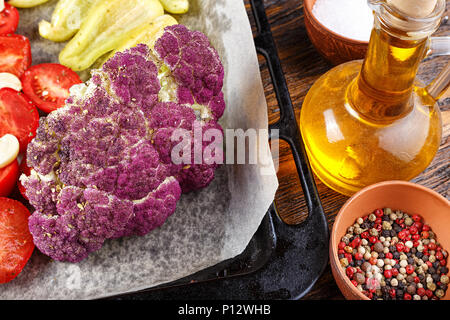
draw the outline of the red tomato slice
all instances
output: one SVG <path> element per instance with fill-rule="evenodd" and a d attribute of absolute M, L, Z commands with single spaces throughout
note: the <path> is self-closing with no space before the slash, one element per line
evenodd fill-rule
<path fill-rule="evenodd" d="M 15 32 L 18 26 L 19 20 L 19 13 L 17 9 L 7 3 L 4 3 L 5 7 L 3 11 L 0 12 L 0 35 L 2 35 L 11 34 Z"/>
<path fill-rule="evenodd" d="M 16 277 L 23 269 L 30 257 L 34 249 L 33 239 L 29 231 L 28 220 L 30 213 L 28 209 L 21 203 L 15 200 L 0 197 L 0 283 L 5 283 L 10 281 Z"/>
<path fill-rule="evenodd" d="M 24 93 L 26 93 L 39 109 L 48 113 L 64 106 L 66 100 L 69 96 L 69 90 L 72 85 L 82 83 L 82 82 L 78 74 L 63 65 L 51 63 L 46 63 L 30 67 L 23 75 L 21 79 Z"/>
<path fill-rule="evenodd" d="M 26 152 L 19 167 L 19 175 L 24 174 L 28 177 L 31 173 L 31 168 L 27 166 Z M 20 180 L 17 180 L 17 182 L 18 188 L 23 197 L 27 200 L 28 200 L 28 197 L 26 195 L 26 190 L 24 186 L 22 184 Z"/>
<path fill-rule="evenodd" d="M 29 142 L 33 139 L 36 134 L 36 131 L 39 125 L 39 114 L 36 108 L 26 95 L 11 88 L 2 88 L 0 91 L 0 137 L 8 133 L 13 134 L 19 140 L 20 146 L 20 152 L 24 152 Z"/>
<path fill-rule="evenodd" d="M 0 35 L 0 72 L 5 72 L 15 74 L 19 79 L 26 69 L 30 66 L 32 61 L 31 54 L 31 48 L 29 40 L 25 36 L 14 34 L 10 35 Z"/>
<path fill-rule="evenodd" d="M 0 169 L 0 197 L 6 197 L 10 195 L 14 188 L 18 179 L 19 173 L 19 166 L 17 160 L 14 160 L 12 163 L 5 167 Z"/>

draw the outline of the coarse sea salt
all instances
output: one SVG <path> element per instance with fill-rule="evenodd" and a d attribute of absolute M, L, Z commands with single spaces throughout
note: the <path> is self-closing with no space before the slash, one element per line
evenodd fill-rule
<path fill-rule="evenodd" d="M 313 7 L 312 13 L 325 27 L 345 37 L 362 41 L 369 41 L 370 35 L 374 22 L 372 11 L 369 7 L 366 0 L 317 0 Z"/>

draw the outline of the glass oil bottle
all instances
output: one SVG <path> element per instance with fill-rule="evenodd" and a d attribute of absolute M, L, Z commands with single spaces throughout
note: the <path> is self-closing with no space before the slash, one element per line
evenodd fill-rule
<path fill-rule="evenodd" d="M 433 13 L 424 18 L 414 18 L 406 16 L 384 1 L 368 0 L 369 4 L 374 11 L 375 21 L 365 59 L 345 63 L 332 69 L 317 80 L 308 93 L 303 103 L 299 123 L 303 139 L 314 173 L 329 187 L 341 193 L 349 196 L 368 185 L 385 180 L 410 180 L 422 172 L 431 162 L 439 148 L 442 130 L 441 116 L 436 102 L 448 87 L 450 79 L 450 64 L 429 86 L 424 87 L 415 79 L 421 60 L 429 54 L 450 54 L 450 38 L 429 38 L 438 27 L 445 8 L 445 0 L 438 0 Z"/>

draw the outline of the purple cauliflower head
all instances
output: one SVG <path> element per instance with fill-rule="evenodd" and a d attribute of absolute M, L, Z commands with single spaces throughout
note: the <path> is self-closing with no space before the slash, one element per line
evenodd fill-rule
<path fill-rule="evenodd" d="M 116 54 L 99 69 L 92 72 L 92 77 L 87 83 L 73 87 L 65 106 L 42 118 L 35 139 L 28 145 L 27 156 L 28 166 L 33 168 L 30 175 L 21 177 L 28 199 L 35 209 L 29 220 L 29 228 L 38 250 L 58 261 L 80 262 L 92 252 L 100 249 L 106 239 L 137 235 L 141 236 L 162 225 L 173 212 L 182 193 L 203 188 L 213 180 L 215 170 L 221 161 L 209 161 L 208 156 L 200 162 L 194 161 L 197 152 L 203 153 L 208 146 L 208 142 L 198 141 L 199 134 L 211 129 L 223 132 L 218 122 L 223 113 L 225 106 L 222 90 L 224 70 L 217 53 L 204 34 L 190 30 L 180 24 L 166 28 L 164 33 L 156 43 L 154 50 L 143 44 Z M 173 163 L 172 150 L 180 142 L 172 136 L 178 130 L 182 130 L 188 137 L 189 151 L 184 157 L 189 163 Z M 212 153 L 214 160 L 224 155 Z"/>

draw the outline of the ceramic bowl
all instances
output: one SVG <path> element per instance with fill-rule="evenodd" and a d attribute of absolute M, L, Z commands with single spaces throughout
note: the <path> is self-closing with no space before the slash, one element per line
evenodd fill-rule
<path fill-rule="evenodd" d="M 409 214 L 417 214 L 423 217 L 425 223 L 429 224 L 432 230 L 436 234 L 437 240 L 446 251 L 450 253 L 450 202 L 445 198 L 436 192 L 420 185 L 409 182 L 399 181 L 387 181 L 368 186 L 361 190 L 348 199 L 348 200 L 340 210 L 334 222 L 330 239 L 330 248 L 329 250 L 331 269 L 338 286 L 346 299 L 353 300 L 369 300 L 351 282 L 340 265 L 337 250 L 337 246 L 341 239 L 346 233 L 347 228 L 355 223 L 356 219 L 374 211 L 376 208 L 390 208 L 394 210 L 400 210 Z M 442 299 L 450 300 L 450 287 Z M 450 264 L 450 256 L 447 259 L 447 268 Z"/>
<path fill-rule="evenodd" d="M 319 53 L 327 60 L 333 64 L 336 65 L 349 61 L 364 58 L 368 46 L 368 42 L 351 39 L 340 35 L 327 28 L 313 15 L 312 10 L 316 0 L 303 0 L 304 18 L 307 33 L 311 41 Z"/>

